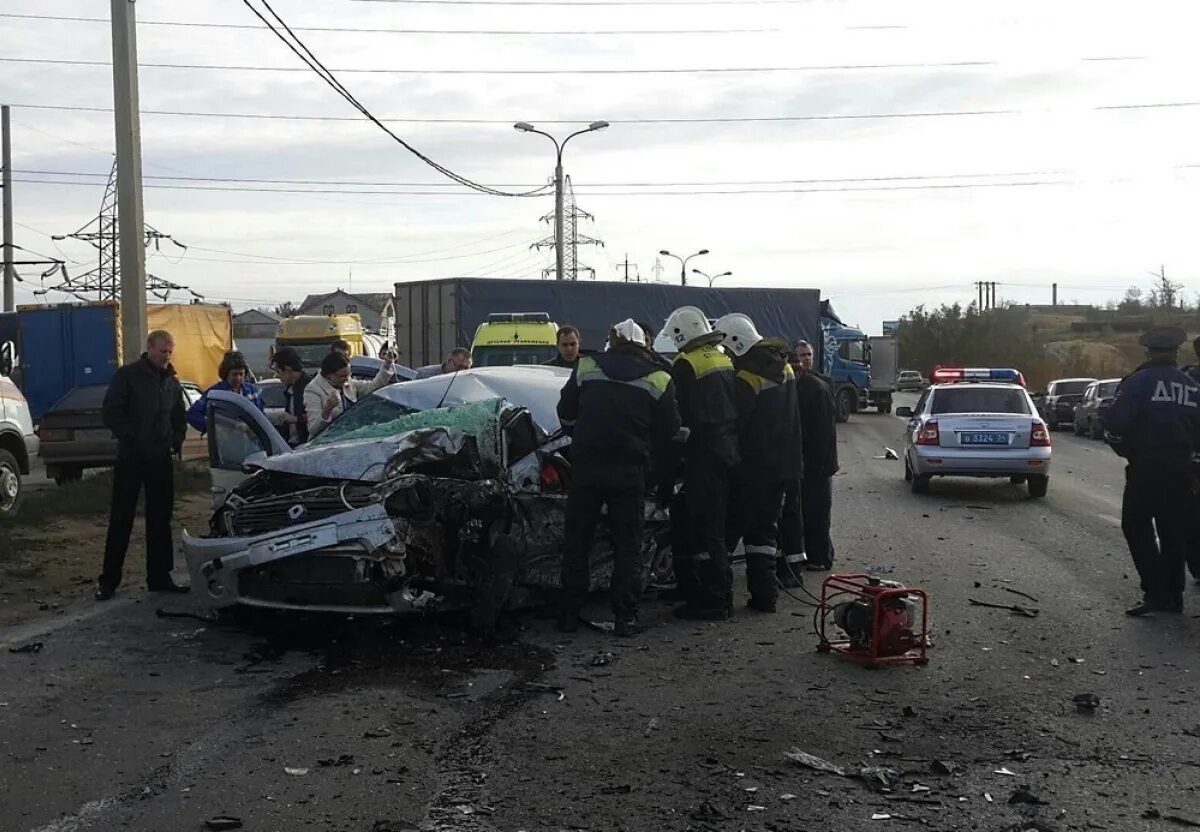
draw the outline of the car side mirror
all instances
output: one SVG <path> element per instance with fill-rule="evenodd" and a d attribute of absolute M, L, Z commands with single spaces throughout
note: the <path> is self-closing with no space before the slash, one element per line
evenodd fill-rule
<path fill-rule="evenodd" d="M 14 366 L 15 347 L 12 341 L 8 341 L 0 345 L 0 375 L 9 376 L 13 373 Z"/>
<path fill-rule="evenodd" d="M 911 407 L 904 406 L 896 408 L 894 412 L 896 416 L 904 418 L 912 418 L 914 414 Z"/>

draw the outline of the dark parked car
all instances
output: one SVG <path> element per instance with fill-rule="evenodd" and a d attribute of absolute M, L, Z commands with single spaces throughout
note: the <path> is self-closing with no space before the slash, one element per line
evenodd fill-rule
<path fill-rule="evenodd" d="M 1060 423 L 1073 423 L 1075 406 L 1082 400 L 1084 392 L 1088 386 L 1098 380 L 1093 378 L 1072 378 L 1052 381 L 1045 392 L 1037 395 L 1034 400 L 1039 412 L 1050 430 L 1056 430 Z"/>
<path fill-rule="evenodd" d="M 111 467 L 116 463 L 118 441 L 103 423 L 101 411 L 107 384 L 95 384 L 77 387 L 68 392 L 41 417 L 37 431 L 41 443 L 39 456 L 45 464 L 46 475 L 60 485 L 81 479 L 85 469 Z M 186 460 L 207 457 L 204 441 L 199 433 L 189 427 L 182 454 Z M 194 383 L 182 382 L 185 409 L 200 398 L 201 390 Z"/>
<path fill-rule="evenodd" d="M 1093 439 L 1100 439 L 1103 435 L 1103 416 L 1115 396 L 1116 390 L 1121 378 L 1113 378 L 1094 382 L 1087 387 L 1080 402 L 1074 409 L 1073 430 L 1076 435 L 1086 435 Z"/>

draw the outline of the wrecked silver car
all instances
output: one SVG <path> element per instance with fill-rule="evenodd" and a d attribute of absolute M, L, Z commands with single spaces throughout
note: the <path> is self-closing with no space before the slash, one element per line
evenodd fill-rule
<path fill-rule="evenodd" d="M 207 536 L 184 535 L 183 545 L 195 598 L 213 608 L 236 606 L 362 614 L 394 614 L 436 609 L 469 609 L 476 624 L 487 627 L 502 609 L 544 600 L 558 585 L 570 464 L 562 452 L 569 444 L 558 423 L 555 406 L 569 371 L 550 367 L 495 367 L 386 386 L 354 406 L 309 444 L 292 451 L 258 410 L 242 397 L 215 391 L 209 395 L 208 438 L 215 508 Z M 593 555 L 592 588 L 608 586 L 612 550 L 602 527 Z M 647 526 L 647 548 L 655 552 L 661 524 L 652 515 Z"/>

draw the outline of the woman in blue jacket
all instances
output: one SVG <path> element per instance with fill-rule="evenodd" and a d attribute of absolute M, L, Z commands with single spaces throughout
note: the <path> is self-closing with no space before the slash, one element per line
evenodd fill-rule
<path fill-rule="evenodd" d="M 220 381 L 208 389 L 188 410 L 187 420 L 190 425 L 202 433 L 207 430 L 206 417 L 207 395 L 210 390 L 224 390 L 240 394 L 250 400 L 262 412 L 264 408 L 261 392 L 254 384 L 246 380 L 248 373 L 248 366 L 242 353 L 238 351 L 231 351 L 226 353 L 219 367 Z"/>

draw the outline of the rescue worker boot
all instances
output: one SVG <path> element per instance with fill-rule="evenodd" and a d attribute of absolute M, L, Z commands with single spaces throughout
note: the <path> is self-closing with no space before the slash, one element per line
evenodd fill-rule
<path fill-rule="evenodd" d="M 778 594 L 775 559 L 773 555 L 758 553 L 746 553 L 746 572 L 748 589 L 751 596 L 747 603 L 747 607 L 766 613 L 776 613 Z"/>
<path fill-rule="evenodd" d="M 803 576 L 804 564 L 804 555 L 797 555 L 780 556 L 776 563 L 776 575 L 780 585 L 787 589 L 796 589 L 804 586 Z"/>
<path fill-rule="evenodd" d="M 1165 601 L 1156 600 L 1146 596 L 1140 603 L 1125 610 L 1126 615 L 1134 617 L 1141 617 L 1161 613 L 1182 614 L 1183 606 L 1182 597 L 1178 597 Z"/>

